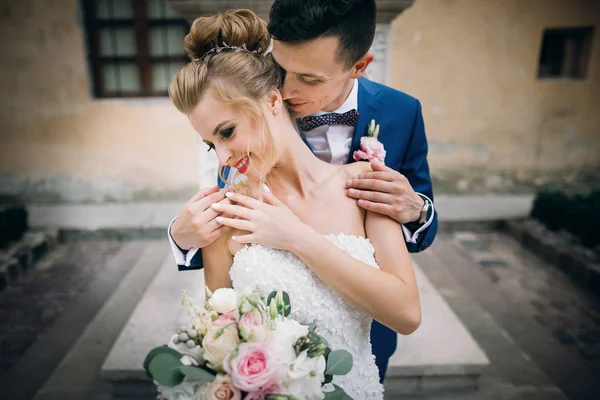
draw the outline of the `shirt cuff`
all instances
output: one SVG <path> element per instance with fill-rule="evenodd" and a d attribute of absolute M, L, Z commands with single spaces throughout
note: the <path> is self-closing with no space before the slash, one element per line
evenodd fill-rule
<path fill-rule="evenodd" d="M 435 211 L 433 202 L 426 196 L 420 193 L 416 193 L 420 196 L 428 201 L 430 205 L 431 212 L 429 217 L 427 221 L 414 232 L 413 232 L 403 224 L 401 225 L 405 239 L 407 243 L 416 243 L 420 233 L 427 229 L 427 228 L 432 222 L 434 217 Z"/>
<path fill-rule="evenodd" d="M 172 252 L 175 259 L 177 265 L 182 266 L 189 267 L 192 259 L 199 249 L 195 248 L 190 249 L 185 253 L 179 248 L 173 239 L 171 235 L 171 227 L 173 223 L 177 217 L 175 217 L 171 222 L 168 227 L 168 237 Z"/>

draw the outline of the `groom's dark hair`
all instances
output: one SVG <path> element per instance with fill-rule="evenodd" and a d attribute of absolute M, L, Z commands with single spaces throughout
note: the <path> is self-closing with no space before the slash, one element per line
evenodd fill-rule
<path fill-rule="evenodd" d="M 339 37 L 338 57 L 344 64 L 346 68 L 352 67 L 363 55 L 367 53 L 373 42 L 376 24 L 376 9 L 375 0 L 275 0 L 271 8 L 268 29 L 272 37 L 276 40 L 289 43 L 300 43 L 321 37 Z"/>

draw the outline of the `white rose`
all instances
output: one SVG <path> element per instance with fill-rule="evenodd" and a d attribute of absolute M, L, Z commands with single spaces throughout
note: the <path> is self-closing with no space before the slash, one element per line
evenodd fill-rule
<path fill-rule="evenodd" d="M 294 380 L 307 377 L 316 379 L 320 384 L 324 379 L 324 373 L 326 366 L 326 362 L 324 356 L 321 356 L 313 358 L 308 357 L 307 350 L 303 350 L 298 356 L 291 365 L 288 371 L 288 375 L 290 379 Z"/>
<path fill-rule="evenodd" d="M 283 364 L 290 365 L 296 357 L 293 347 L 296 342 L 299 338 L 308 334 L 308 327 L 302 325 L 296 321 L 291 319 L 280 319 L 276 321 L 275 333 L 272 336 L 272 343 L 278 358 Z"/>
<path fill-rule="evenodd" d="M 233 311 L 237 309 L 237 300 L 236 295 L 234 289 L 228 288 L 222 288 L 215 291 L 212 296 L 209 300 L 209 305 L 216 311 L 221 314 L 225 314 Z"/>
<path fill-rule="evenodd" d="M 225 358 L 232 350 L 236 348 L 239 343 L 238 330 L 234 325 L 229 325 L 222 327 L 214 327 L 209 329 L 202 343 L 204 352 L 203 353 L 204 359 L 208 362 L 210 367 L 217 370 L 222 370 L 222 364 Z M 223 330 L 220 335 L 216 337 L 217 334 L 222 328 Z"/>
<path fill-rule="evenodd" d="M 290 395 L 299 400 L 319 400 L 324 399 L 325 395 L 322 390 L 321 383 L 318 379 L 312 378 L 301 378 L 303 379 L 294 380 L 289 382 L 284 386 L 284 390 L 286 395 Z"/>
<path fill-rule="evenodd" d="M 285 385 L 287 394 L 291 395 L 300 400 L 324 399 L 321 385 L 324 380 L 324 373 L 326 366 L 325 358 L 321 356 L 314 358 L 307 357 L 307 351 L 305 350 L 294 360 L 288 371 L 287 377 L 287 381 Z"/>

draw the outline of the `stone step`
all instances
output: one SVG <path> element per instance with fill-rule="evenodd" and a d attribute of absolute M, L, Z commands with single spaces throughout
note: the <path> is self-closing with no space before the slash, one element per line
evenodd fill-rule
<path fill-rule="evenodd" d="M 418 265 L 413 260 L 422 308 L 422 322 L 417 331 L 408 336 L 399 335 L 397 350 L 390 360 L 385 382 L 386 396 L 423 393 L 473 390 L 478 388 L 478 379 L 489 365 L 489 361 L 485 354 L 466 328 Z"/>
<path fill-rule="evenodd" d="M 478 378 L 489 363 L 486 356 L 435 288 L 419 268 L 415 265 L 423 309 L 423 321 L 421 326 L 413 335 L 399 337 L 398 349 L 392 358 L 386 379 L 386 399 L 396 395 L 455 390 L 476 390 Z M 150 349 L 164 343 L 178 327 L 187 322 L 187 315 L 179 299 L 184 290 L 201 304 L 203 297 L 203 274 L 200 270 L 176 273 L 174 263 L 168 258 L 150 285 L 115 342 L 102 367 L 102 376 L 111 383 L 113 397 L 121 399 L 152 398 L 156 390 L 142 368 L 143 359 Z"/>
<path fill-rule="evenodd" d="M 78 302 L 38 341 L 41 347 L 66 347 L 67 353 L 35 396 L 33 400 L 101 400 L 110 399 L 110 386 L 101 376 L 101 368 L 113 344 L 130 317 L 137 304 L 165 261 L 172 258 L 167 241 L 133 241 L 124 245 L 120 251 L 108 261 L 105 273 L 95 279 L 87 291 L 78 298 Z M 36 364 L 47 350 L 40 350 L 32 355 L 17 376 L 28 376 L 26 369 L 37 371 Z M 33 398 L 25 395 L 6 398 Z M 90 322 L 80 328 L 81 320 Z"/>

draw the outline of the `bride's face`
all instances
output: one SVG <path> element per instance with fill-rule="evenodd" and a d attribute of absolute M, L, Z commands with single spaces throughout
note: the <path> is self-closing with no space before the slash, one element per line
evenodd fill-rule
<path fill-rule="evenodd" d="M 272 163 L 274 160 L 269 161 L 264 159 L 263 155 L 265 146 L 262 142 L 265 136 L 260 134 L 262 128 L 256 118 L 252 118 L 239 110 L 226 104 L 218 98 L 209 90 L 188 116 L 193 127 L 199 134 L 209 150 L 215 150 L 220 166 L 230 166 L 236 168 L 240 174 L 244 174 L 251 178 L 272 167 L 272 165 L 265 165 L 266 162 Z M 266 103 L 260 105 L 264 109 L 269 107 Z"/>

